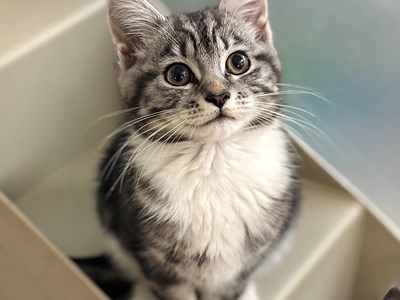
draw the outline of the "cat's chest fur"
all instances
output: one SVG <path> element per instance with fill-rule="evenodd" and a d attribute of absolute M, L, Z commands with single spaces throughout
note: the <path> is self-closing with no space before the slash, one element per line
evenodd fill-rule
<path fill-rule="evenodd" d="M 248 244 L 248 235 L 261 238 L 266 235 L 275 236 L 274 221 L 272 206 L 275 200 L 280 198 L 288 188 L 291 173 L 286 136 L 277 125 L 248 132 L 229 140 L 201 144 L 187 143 L 150 146 L 137 161 L 137 167 L 149 181 L 153 189 L 158 191 L 158 200 L 142 200 L 146 210 L 159 220 L 174 224 L 175 235 L 180 242 L 187 257 L 192 257 L 199 267 L 203 259 L 212 263 L 212 272 L 219 276 L 227 270 L 233 274 L 237 271 L 235 265 L 240 269 L 240 262 L 245 263 Z"/>

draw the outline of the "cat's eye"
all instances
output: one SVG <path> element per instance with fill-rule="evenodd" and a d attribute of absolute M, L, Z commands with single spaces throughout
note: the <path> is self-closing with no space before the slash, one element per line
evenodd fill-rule
<path fill-rule="evenodd" d="M 182 86 L 187 84 L 191 81 L 192 73 L 188 66 L 187 65 L 178 63 L 180 64 L 174 64 L 172 65 L 167 69 L 165 77 L 166 77 L 166 81 L 172 85 L 177 86 Z"/>
<path fill-rule="evenodd" d="M 229 56 L 226 62 L 226 68 L 229 72 L 230 73 L 234 75 L 240 75 L 248 71 L 250 67 L 250 62 L 247 56 L 244 54 L 240 52 L 235 52 Z"/>

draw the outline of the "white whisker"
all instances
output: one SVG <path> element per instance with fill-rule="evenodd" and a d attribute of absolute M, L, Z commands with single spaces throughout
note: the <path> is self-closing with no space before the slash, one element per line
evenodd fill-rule
<path fill-rule="evenodd" d="M 119 116 L 126 113 L 134 111 L 139 109 L 139 107 L 131 107 L 133 108 L 129 108 L 116 111 L 102 116 L 98 118 L 89 124 L 89 128 L 90 127 L 94 125 L 103 120 L 114 117 Z"/>

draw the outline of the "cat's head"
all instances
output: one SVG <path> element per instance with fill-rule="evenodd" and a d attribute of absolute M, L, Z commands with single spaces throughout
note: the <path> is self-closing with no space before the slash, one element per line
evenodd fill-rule
<path fill-rule="evenodd" d="M 116 49 L 119 83 L 125 103 L 132 111 L 130 117 L 132 126 L 142 134 L 153 139 L 173 141 L 190 140 L 204 141 L 224 139 L 238 132 L 261 126 L 268 126 L 276 116 L 280 106 L 280 101 L 278 84 L 280 79 L 280 63 L 275 49 L 272 43 L 272 36 L 268 19 L 268 9 L 266 0 L 222 0 L 218 7 L 192 13 L 174 16 L 164 16 L 148 2 L 144 0 L 109 0 L 109 22 Z"/>

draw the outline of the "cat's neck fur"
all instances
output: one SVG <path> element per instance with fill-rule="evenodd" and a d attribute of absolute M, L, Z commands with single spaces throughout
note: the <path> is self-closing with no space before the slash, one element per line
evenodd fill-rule
<path fill-rule="evenodd" d="M 237 261 L 247 261 L 246 248 L 242 247 L 246 235 L 258 236 L 261 232 L 270 231 L 270 235 L 275 236 L 274 228 L 265 227 L 265 211 L 271 209 L 275 201 L 284 195 L 291 181 L 291 164 L 286 145 L 288 141 L 278 119 L 273 125 L 241 133 L 224 140 L 204 143 L 186 142 L 173 144 L 151 143 L 140 141 L 142 149 L 135 162 L 137 171 L 143 176 L 158 193 L 158 197 L 150 202 L 146 199 L 142 203 L 145 211 L 160 221 L 167 221 L 178 225 L 180 235 L 185 236 L 191 248 L 186 250 L 193 255 L 206 252 L 210 260 L 216 260 L 212 268 L 201 276 L 216 276 L 214 281 L 218 282 L 223 278 L 231 277 L 238 271 L 235 266 Z M 192 269 L 194 277 L 197 271 Z"/>
<path fill-rule="evenodd" d="M 243 162 L 249 159 L 260 161 L 269 162 L 271 165 L 283 162 L 284 156 L 288 154 L 286 145 L 288 141 L 286 135 L 283 131 L 281 121 L 277 119 L 269 126 L 241 132 L 224 139 L 199 142 L 195 141 L 188 141 L 177 143 L 167 143 L 150 141 L 143 137 L 139 137 L 132 139 L 132 145 L 136 148 L 135 153 L 135 167 L 141 170 L 140 175 L 150 178 L 157 176 L 160 171 L 171 168 L 170 172 L 175 172 L 182 175 L 194 172 L 202 177 L 215 176 L 225 176 L 224 172 L 228 172 L 234 165 L 251 166 L 251 161 L 244 165 Z"/>

